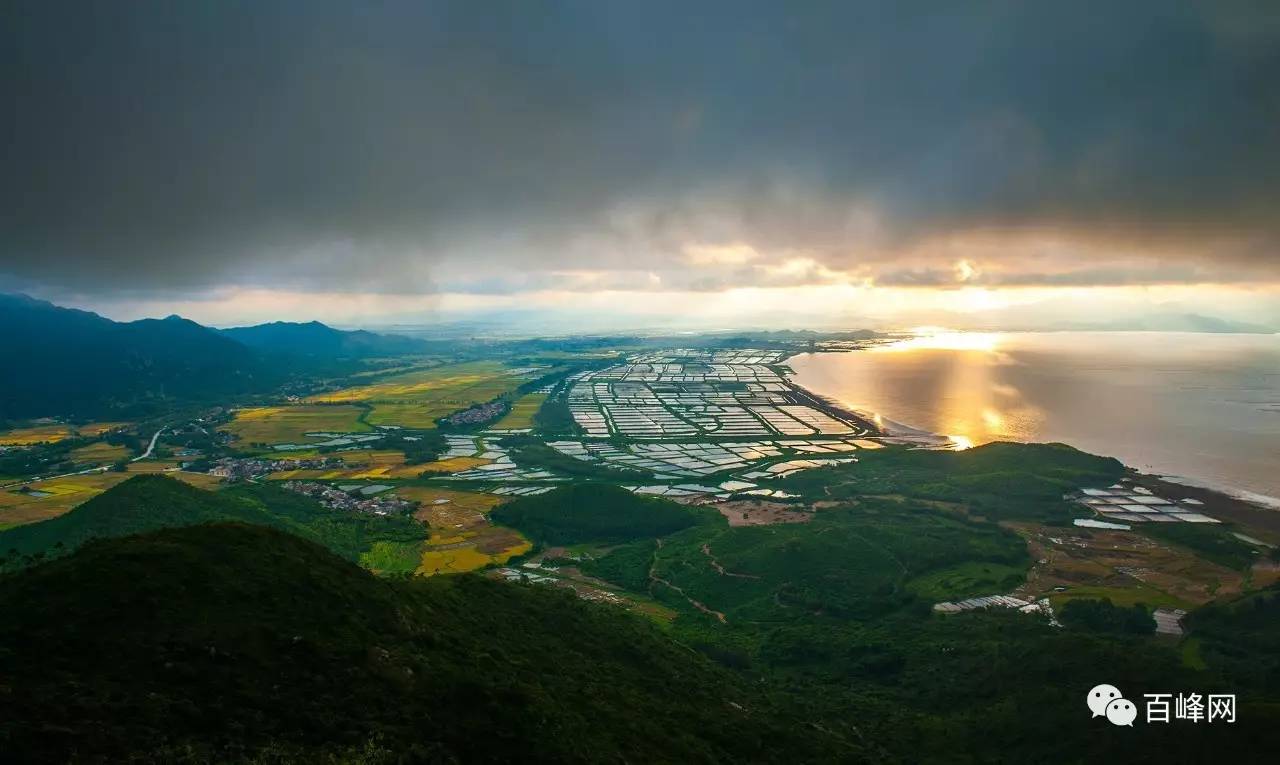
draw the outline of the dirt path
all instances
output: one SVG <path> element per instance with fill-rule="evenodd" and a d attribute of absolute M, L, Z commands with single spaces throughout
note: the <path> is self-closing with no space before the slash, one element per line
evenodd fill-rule
<path fill-rule="evenodd" d="M 709 559 L 711 565 L 720 575 L 730 577 L 757 580 L 761 578 L 759 576 L 729 572 L 719 562 L 714 556 L 710 550 L 709 543 L 704 543 L 701 549 L 702 553 Z"/>
<path fill-rule="evenodd" d="M 677 592 L 691 605 L 698 610 L 709 615 L 713 615 L 722 623 L 727 624 L 727 618 L 723 613 L 710 608 L 704 604 L 691 597 L 680 587 L 661 577 L 656 574 L 657 557 L 655 553 L 649 572 L 649 581 L 660 583 Z M 658 550 L 662 548 L 663 540 L 659 537 L 656 541 Z"/>

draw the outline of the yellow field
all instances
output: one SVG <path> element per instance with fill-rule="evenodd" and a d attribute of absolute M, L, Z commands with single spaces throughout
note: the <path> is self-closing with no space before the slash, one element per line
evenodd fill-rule
<path fill-rule="evenodd" d="M 492 461 L 475 457 L 453 457 L 446 459 L 427 463 L 417 466 L 421 472 L 442 473 L 454 473 L 472 469 L 484 465 L 488 464 Z"/>
<path fill-rule="evenodd" d="M 545 393 L 530 393 L 516 400 L 507 414 L 492 427 L 496 429 L 527 429 L 533 427 L 533 417 L 548 397 Z"/>
<path fill-rule="evenodd" d="M 76 428 L 81 435 L 94 436 L 99 436 L 111 430 L 126 427 L 132 424 L 127 422 L 93 422 Z"/>
<path fill-rule="evenodd" d="M 395 493 L 400 496 L 420 503 L 420 509 L 414 514 L 417 518 L 430 526 L 440 528 L 456 528 L 455 524 L 474 524 L 484 520 L 483 515 L 504 500 L 499 496 L 485 493 L 449 490 L 441 488 L 418 486 L 399 487 Z M 443 499 L 450 502 L 438 504 L 433 504 Z"/>
<path fill-rule="evenodd" d="M 66 439 L 74 435 L 74 431 L 70 426 L 63 424 L 55 424 L 15 429 L 0 434 L 0 445 L 29 445 L 41 443 L 52 443 Z"/>
<path fill-rule="evenodd" d="M 531 549 L 531 544 L 514 530 L 491 525 L 485 514 L 504 500 L 496 495 L 414 486 L 397 489 L 397 495 L 420 502 L 420 507 L 414 516 L 428 525 L 430 532 L 417 573 L 428 575 L 440 573 L 458 573 L 507 562 L 511 557 L 523 554 Z M 436 504 L 441 499 L 449 502 Z"/>
<path fill-rule="evenodd" d="M 131 454 L 130 450 L 123 446 L 110 444 L 103 442 L 96 442 L 89 445 L 72 450 L 69 455 L 76 463 L 86 463 L 109 464 L 128 458 Z"/>
<path fill-rule="evenodd" d="M 0 491 L 0 526 L 20 525 L 45 520 L 65 513 L 102 492 L 131 477 L 131 473 L 103 472 L 38 481 L 27 484 L 31 489 L 47 493 L 46 497 L 35 497 L 6 490 Z M 218 477 L 203 474 L 175 471 L 167 475 L 203 489 L 211 489 L 219 483 Z"/>
<path fill-rule="evenodd" d="M 128 471 L 132 473 L 157 473 L 175 470 L 179 467 L 179 461 L 175 460 L 165 460 L 150 459 L 136 462 L 129 462 Z"/>
<path fill-rule="evenodd" d="M 317 395 L 311 398 L 310 402 L 364 402 L 374 406 L 366 420 L 374 425 L 394 425 L 422 429 L 434 428 L 436 419 L 478 403 L 484 402 L 515 389 L 525 378 L 513 375 L 499 362 L 479 361 L 421 369 L 392 377 L 380 382 Z"/>
<path fill-rule="evenodd" d="M 309 432 L 357 433 L 371 430 L 370 426 L 358 420 L 364 409 L 356 406 L 297 405 L 277 407 L 262 407 L 239 410 L 233 420 L 220 428 L 237 436 L 241 445 L 262 444 L 305 443 L 318 440 L 304 435 Z"/>
<path fill-rule="evenodd" d="M 457 472 L 490 462 L 473 458 L 458 458 L 422 464 L 406 465 L 404 452 L 389 450 L 371 450 L 337 453 L 333 456 L 342 456 L 349 466 L 344 469 L 303 469 L 273 473 L 268 476 L 269 480 L 352 480 L 411 479 L 419 477 L 423 472 L 446 473 Z"/>

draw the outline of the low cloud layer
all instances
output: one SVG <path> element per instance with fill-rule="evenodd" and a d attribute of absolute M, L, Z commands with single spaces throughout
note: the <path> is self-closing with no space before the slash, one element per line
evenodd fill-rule
<path fill-rule="evenodd" d="M 89 295 L 181 295 L 235 287 L 321 292 L 510 294 L 533 290 L 697 290 L 841 283 L 931 287 L 1280 282 L 1280 16 L 1258 3 L 1123 2 L 1092 9 L 1064 3 L 598 3 L 336 3 L 308 2 L 15 2 L 0 11 L 0 86 L 11 115 L 0 126 L 0 286 Z"/>

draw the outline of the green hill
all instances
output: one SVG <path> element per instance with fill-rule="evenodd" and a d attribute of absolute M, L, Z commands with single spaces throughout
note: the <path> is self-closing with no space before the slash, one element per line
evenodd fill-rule
<path fill-rule="evenodd" d="M 618 543 L 662 536 L 720 517 L 716 513 L 687 507 L 665 499 L 639 496 L 623 488 L 602 483 L 582 483 L 567 485 L 545 494 L 523 497 L 498 507 L 490 515 L 496 523 L 515 528 L 542 544 L 571 544 L 582 542 Z"/>
<path fill-rule="evenodd" d="M 0 579 L 0 613 L 22 616 L 0 622 L 0 762 L 219 761 L 296 762 L 552 761 L 561 762 L 694 762 L 840 759 L 855 750 L 770 704 L 753 686 L 666 638 L 653 625 L 603 605 L 588 604 L 563 591 L 491 581 L 470 576 L 409 580 L 381 580 L 311 542 L 269 528 L 240 524 L 214 524 L 89 543 L 76 553 Z"/>
<path fill-rule="evenodd" d="M 307 497 L 269 485 L 244 485 L 217 492 L 204 491 L 162 475 L 150 474 L 133 477 L 61 516 L 49 520 L 0 532 L 0 555 L 8 555 L 10 568 L 25 564 L 18 556 L 54 555 L 69 552 L 95 538 L 115 538 L 157 529 L 197 525 L 217 521 L 236 521 L 276 527 L 321 543 L 348 560 L 357 560 L 378 541 L 411 542 L 426 538 L 426 528 L 410 518 L 381 517 L 329 510 Z"/>
<path fill-rule="evenodd" d="M 297 372 L 268 354 L 257 352 L 213 330 L 177 316 L 118 323 L 89 312 L 63 308 L 22 295 L 0 294 L 0 336 L 4 336 L 6 357 L 17 360 L 0 378 L 0 419 L 54 415 L 125 416 L 156 411 L 169 401 L 214 401 L 226 396 L 272 390 Z"/>
<path fill-rule="evenodd" d="M 1060 443 L 1032 444 L 997 442 L 962 451 L 937 451 L 894 448 L 860 452 L 858 462 L 798 473 L 776 482 L 781 487 L 811 499 L 847 499 L 869 495 L 898 495 L 966 504 L 992 519 L 1026 519 L 1068 522 L 1074 509 L 1062 500 L 1063 495 L 1083 487 L 1109 485 L 1124 475 L 1124 465 L 1115 459 L 1091 455 Z"/>

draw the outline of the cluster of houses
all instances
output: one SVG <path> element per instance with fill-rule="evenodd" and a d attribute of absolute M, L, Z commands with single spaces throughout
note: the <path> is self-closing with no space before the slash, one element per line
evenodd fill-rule
<path fill-rule="evenodd" d="M 276 472 L 303 469 L 332 469 L 344 467 L 344 461 L 338 457 L 322 457 L 290 459 L 254 458 L 224 458 L 217 460 L 208 473 L 232 481 L 252 480 Z"/>
<path fill-rule="evenodd" d="M 508 406 L 503 400 L 497 400 L 492 402 L 477 405 L 444 418 L 442 422 L 449 425 L 475 425 L 487 423 L 497 419 L 506 413 Z"/>
<path fill-rule="evenodd" d="M 352 487 L 351 491 L 319 483 L 299 481 L 287 481 L 282 484 L 287 489 L 311 497 L 330 509 L 366 513 L 383 516 L 401 514 L 410 511 L 416 507 L 417 503 L 410 500 L 403 499 L 393 494 L 385 494 L 381 496 L 368 496 L 363 492 L 370 487 Z"/>

